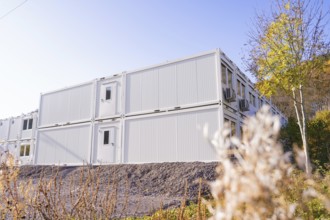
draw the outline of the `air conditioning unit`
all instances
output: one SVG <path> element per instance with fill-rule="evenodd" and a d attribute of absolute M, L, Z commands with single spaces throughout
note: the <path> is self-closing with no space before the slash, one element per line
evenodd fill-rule
<path fill-rule="evenodd" d="M 235 102 L 236 100 L 236 95 L 235 90 L 234 90 L 231 88 L 225 88 L 224 91 L 224 97 L 226 101 L 231 102 Z"/>
<path fill-rule="evenodd" d="M 240 99 L 239 102 L 239 107 L 241 111 L 249 111 L 249 104 L 248 100 L 244 99 Z"/>

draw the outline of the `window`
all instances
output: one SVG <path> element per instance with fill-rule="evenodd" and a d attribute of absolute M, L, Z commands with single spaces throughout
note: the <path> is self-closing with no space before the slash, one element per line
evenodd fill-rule
<path fill-rule="evenodd" d="M 236 134 L 236 123 L 235 122 L 230 120 L 226 118 L 224 118 L 224 122 L 229 124 L 231 129 L 231 136 L 237 135 Z"/>
<path fill-rule="evenodd" d="M 226 85 L 230 88 L 233 88 L 233 73 L 226 65 L 222 64 L 221 65 L 221 71 L 222 79 L 222 83 Z"/>
<path fill-rule="evenodd" d="M 245 85 L 242 84 L 242 98 L 245 98 Z"/>
<path fill-rule="evenodd" d="M 250 91 L 249 94 L 250 104 L 253 104 L 251 105 L 256 106 L 256 102 L 255 97 Z"/>
<path fill-rule="evenodd" d="M 233 88 L 233 81 L 232 83 L 233 79 L 232 81 L 233 74 L 231 70 L 230 72 L 229 68 L 227 72 L 228 76 L 228 86 L 231 88 Z"/>
<path fill-rule="evenodd" d="M 236 134 L 236 123 L 232 121 L 231 122 L 231 136 L 237 135 Z"/>
<path fill-rule="evenodd" d="M 23 130 L 27 130 L 32 129 L 33 123 L 33 119 L 25 119 L 23 122 Z"/>
<path fill-rule="evenodd" d="M 240 96 L 242 96 L 241 89 L 241 83 L 238 79 L 237 82 L 237 94 Z"/>
<path fill-rule="evenodd" d="M 30 145 L 28 144 L 24 144 L 26 145 L 21 145 L 20 150 L 20 156 L 22 157 L 31 155 L 30 154 Z"/>
<path fill-rule="evenodd" d="M 106 90 L 106 96 L 105 100 L 111 100 L 111 87 L 107 87 Z"/>
<path fill-rule="evenodd" d="M 103 143 L 104 145 L 108 145 L 109 143 L 109 135 L 110 137 L 109 132 L 110 134 L 109 130 L 105 131 L 104 132 Z"/>
<path fill-rule="evenodd" d="M 237 80 L 237 93 L 240 97 L 245 98 L 245 85 L 239 80 Z"/>
<path fill-rule="evenodd" d="M 225 84 L 227 83 L 226 72 L 226 68 L 222 63 L 221 67 L 222 77 L 222 83 Z"/>

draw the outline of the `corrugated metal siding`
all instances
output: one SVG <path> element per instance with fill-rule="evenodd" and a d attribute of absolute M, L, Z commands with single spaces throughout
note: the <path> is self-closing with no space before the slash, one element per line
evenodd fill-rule
<path fill-rule="evenodd" d="M 140 141 L 141 137 L 140 133 L 141 131 L 141 122 L 138 120 L 132 120 L 124 122 L 126 123 L 125 127 L 124 136 L 125 140 L 124 155 L 124 162 L 128 163 L 133 162 L 139 162 L 141 161 L 140 156 L 141 149 L 141 145 Z"/>
<path fill-rule="evenodd" d="M 9 119 L 5 119 L 7 120 L 1 120 L 2 125 L 0 127 L 0 141 L 6 141 L 8 137 L 9 125 Z"/>
<path fill-rule="evenodd" d="M 158 119 L 159 123 L 158 128 L 159 135 L 158 142 L 158 151 L 160 156 L 159 161 L 165 162 L 173 162 L 178 161 L 177 154 L 177 128 L 177 122 L 176 117 L 171 117 L 167 116 L 166 118 L 165 116 Z"/>
<path fill-rule="evenodd" d="M 19 117 L 11 119 L 9 127 L 9 135 L 8 140 L 18 140 L 20 137 L 21 122 L 21 118 Z"/>
<path fill-rule="evenodd" d="M 198 89 L 197 87 L 198 95 L 198 102 L 203 102 L 206 100 L 216 100 L 217 98 L 217 85 L 216 80 L 217 82 L 216 71 L 216 57 L 214 56 L 206 56 L 196 60 L 197 72 L 197 79 Z"/>
<path fill-rule="evenodd" d="M 39 129 L 38 136 L 36 159 L 36 164 L 56 164 L 54 165 L 63 164 L 81 164 L 89 162 L 89 157 L 91 141 L 91 123 L 87 123 L 73 126 L 65 126 L 56 128 L 46 129 Z"/>
<path fill-rule="evenodd" d="M 66 122 L 84 121 L 89 120 L 93 117 L 92 112 L 94 96 L 93 98 L 94 86 L 92 82 L 87 84 L 82 85 L 42 95 L 40 102 L 39 127 L 47 126 L 51 126 L 55 124 L 68 123 Z"/>
<path fill-rule="evenodd" d="M 178 105 L 185 105 L 189 104 L 194 103 L 198 104 L 197 97 L 197 84 L 196 69 L 196 65 L 195 59 L 190 60 L 181 62 L 177 65 L 177 77 L 178 101 Z"/>
<path fill-rule="evenodd" d="M 137 112 L 141 110 L 141 101 L 142 97 L 141 84 L 141 74 L 135 73 L 136 74 L 131 74 L 127 76 L 126 77 L 126 112 L 128 113 L 133 112 Z"/>
<path fill-rule="evenodd" d="M 199 160 L 198 158 L 199 148 L 201 143 L 198 143 L 197 135 L 198 137 L 197 128 L 197 119 L 196 121 L 197 114 L 201 113 L 200 112 L 196 113 L 197 112 L 191 112 L 184 114 L 180 114 L 177 118 L 177 130 L 178 136 L 177 141 L 178 157 L 178 161 L 194 161 Z"/>
<path fill-rule="evenodd" d="M 151 111 L 158 109 L 171 108 L 178 106 L 187 106 L 185 105 L 196 106 L 202 105 L 208 102 L 217 102 L 216 54 L 212 54 L 177 62 L 162 66 L 142 71 L 129 73 L 126 76 L 126 112 L 127 114 Z"/>
<path fill-rule="evenodd" d="M 139 110 L 153 110 L 158 108 L 158 69 L 154 69 L 139 74 L 141 74 L 141 109 Z"/>
<path fill-rule="evenodd" d="M 124 162 L 129 163 L 157 162 L 186 161 L 198 161 L 202 160 L 207 161 L 215 160 L 216 158 L 215 154 L 212 148 L 202 136 L 202 131 L 196 128 L 201 127 L 206 123 L 210 124 L 210 132 L 213 133 L 218 129 L 219 120 L 218 113 L 218 108 L 211 108 L 213 109 L 195 110 L 195 111 L 176 113 L 154 116 L 149 116 L 133 119 L 126 119 L 124 136 L 125 140 L 125 144 L 124 149 L 125 153 Z"/>
<path fill-rule="evenodd" d="M 176 66 L 174 65 L 168 65 L 170 66 L 166 66 L 159 68 L 159 108 L 167 108 L 175 106 L 177 106 L 177 96 L 176 75 Z"/>

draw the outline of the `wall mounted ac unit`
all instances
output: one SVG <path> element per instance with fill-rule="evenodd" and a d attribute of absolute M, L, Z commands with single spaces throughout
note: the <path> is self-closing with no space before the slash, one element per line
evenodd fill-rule
<path fill-rule="evenodd" d="M 244 99 L 240 99 L 239 102 L 239 107 L 241 111 L 249 111 L 249 104 L 248 100 Z"/>
<path fill-rule="evenodd" d="M 226 101 L 231 102 L 235 102 L 236 100 L 236 93 L 234 89 L 230 88 L 225 88 L 224 91 L 224 97 Z"/>

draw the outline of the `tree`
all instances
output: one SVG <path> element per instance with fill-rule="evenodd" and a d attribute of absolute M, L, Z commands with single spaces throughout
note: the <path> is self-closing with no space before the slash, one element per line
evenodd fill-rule
<path fill-rule="evenodd" d="M 286 94 L 290 94 L 294 106 L 296 119 L 299 127 L 305 156 L 305 168 L 308 175 L 311 173 L 310 161 L 308 152 L 305 105 L 304 100 L 305 98 L 304 87 L 313 73 L 320 73 L 323 66 L 330 47 L 325 35 L 324 31 L 326 27 L 328 14 L 323 12 L 323 2 L 320 0 L 275 0 L 275 6 L 269 15 L 257 15 L 256 19 L 255 28 L 249 35 L 249 45 L 250 47 L 248 63 L 249 70 L 253 73 L 257 80 L 256 86 L 263 95 L 270 97 L 280 90 Z"/>
<path fill-rule="evenodd" d="M 307 118 L 308 120 L 313 118 L 318 111 L 326 110 L 330 110 L 330 55 L 329 53 L 327 60 L 324 64 L 323 72 L 322 74 L 314 73 L 310 76 L 308 81 L 304 88 L 305 98 L 305 107 Z M 290 117 L 290 116 L 294 117 L 295 113 L 293 102 L 291 102 L 290 97 L 291 94 L 286 94 L 285 91 L 279 90 L 271 97 L 272 101 L 286 116 Z"/>

